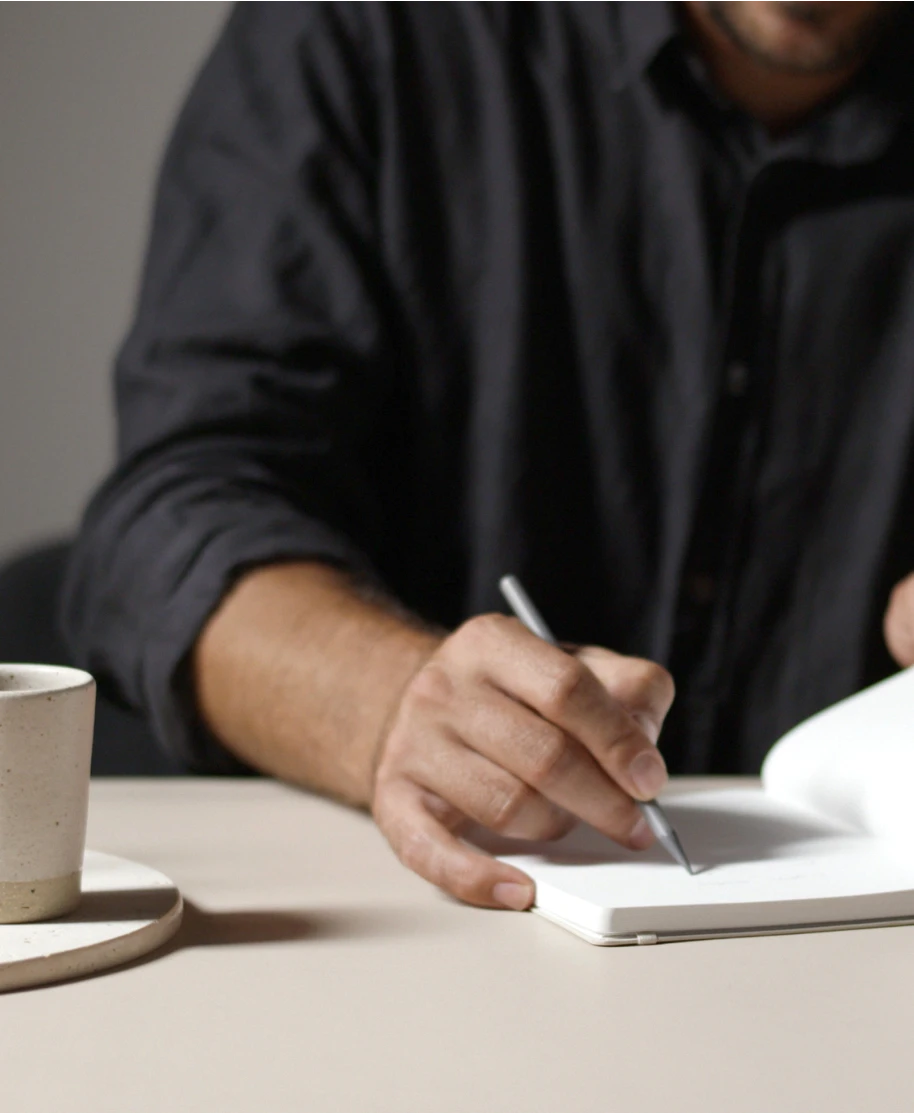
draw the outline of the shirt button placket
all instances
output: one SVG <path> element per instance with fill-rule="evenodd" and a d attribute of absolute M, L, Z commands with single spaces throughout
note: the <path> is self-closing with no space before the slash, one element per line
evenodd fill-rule
<path fill-rule="evenodd" d="M 695 607 L 703 610 L 711 606 L 715 599 L 717 592 L 717 581 L 712 575 L 699 573 L 691 573 L 685 580 L 686 593 L 690 603 Z"/>
<path fill-rule="evenodd" d="M 748 367 L 744 361 L 734 360 L 726 367 L 725 386 L 726 394 L 732 398 L 743 398 L 748 390 L 750 374 Z"/>

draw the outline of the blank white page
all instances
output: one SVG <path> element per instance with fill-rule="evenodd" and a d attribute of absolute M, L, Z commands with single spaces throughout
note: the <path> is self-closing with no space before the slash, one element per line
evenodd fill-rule
<path fill-rule="evenodd" d="M 763 764 L 762 780 L 769 795 L 833 817 L 865 831 L 914 846 L 914 670 L 908 669 L 828 708 L 795 727 L 774 746 Z"/>
<path fill-rule="evenodd" d="M 527 872 L 537 883 L 536 905 L 545 912 L 598 935 L 662 932 L 696 933 L 914 915 L 914 866 L 885 843 L 815 816 L 793 805 L 769 799 L 759 787 L 690 793 L 665 800 L 663 805 L 699 873 L 691 877 L 657 846 L 646 852 L 627 851 L 584 825 L 556 843 L 514 843 L 510 853 L 502 840 L 498 856 Z"/>

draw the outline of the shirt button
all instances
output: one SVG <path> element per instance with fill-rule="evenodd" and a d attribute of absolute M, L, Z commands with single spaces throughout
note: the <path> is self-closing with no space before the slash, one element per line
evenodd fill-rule
<path fill-rule="evenodd" d="M 692 603 L 699 606 L 707 606 L 713 601 L 717 590 L 717 585 L 714 577 L 706 574 L 692 574 L 687 577 L 685 586 L 689 598 Z"/>
<path fill-rule="evenodd" d="M 740 398 L 746 394 L 749 383 L 749 369 L 745 363 L 738 361 L 734 361 L 726 369 L 725 383 L 727 395 L 733 398 Z"/>

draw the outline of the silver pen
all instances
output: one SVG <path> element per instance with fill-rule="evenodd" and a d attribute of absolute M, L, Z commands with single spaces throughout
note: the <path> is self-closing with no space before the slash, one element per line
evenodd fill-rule
<path fill-rule="evenodd" d="M 499 586 L 503 596 L 517 618 L 535 635 L 552 645 L 558 646 L 556 639 L 516 577 L 508 574 L 500 580 Z M 694 870 L 675 831 L 660 804 L 654 801 L 635 801 L 646 821 L 658 840 L 674 860 L 692 875 Z"/>

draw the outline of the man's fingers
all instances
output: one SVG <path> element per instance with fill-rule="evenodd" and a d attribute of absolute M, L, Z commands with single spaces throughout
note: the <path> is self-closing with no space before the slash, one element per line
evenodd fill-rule
<path fill-rule="evenodd" d="M 553 839 L 567 833 L 574 824 L 574 818 L 506 768 L 466 745 L 455 737 L 440 734 L 434 747 L 418 747 L 410 754 L 404 773 L 412 780 L 452 805 L 462 815 L 497 833 L 510 837 L 537 840 Z"/>
<path fill-rule="evenodd" d="M 490 684 L 536 711 L 539 715 L 579 741 L 601 767 L 624 791 L 638 799 L 653 799 L 667 782 L 665 764 L 638 719 L 613 697 L 584 661 L 536 638 L 517 621 L 498 615 L 485 615 L 468 623 L 445 643 L 442 653 L 447 652 L 453 665 L 475 680 Z"/>
<path fill-rule="evenodd" d="M 532 880 L 520 871 L 467 846 L 451 833 L 440 815 L 434 815 L 425 791 L 404 778 L 387 786 L 376 808 L 375 818 L 403 865 L 458 899 L 477 906 L 521 910 L 529 908 L 536 895 Z"/>
<path fill-rule="evenodd" d="M 654 743 L 672 698 L 672 684 L 666 672 L 651 663 L 589 648 L 572 655 L 534 636 L 515 620 L 490 614 L 469 621 L 445 641 L 408 684 L 385 740 L 376 771 L 373 809 L 376 821 L 405 865 L 455 897 L 480 906 L 526 908 L 533 902 L 534 885 L 526 875 L 461 842 L 455 833 L 466 819 L 508 836 L 540 839 L 560 835 L 579 817 L 628 847 L 642 848 L 654 840 L 634 801 L 654 798 L 666 782 L 666 769 Z"/>
<path fill-rule="evenodd" d="M 889 651 L 901 667 L 914 666 L 914 576 L 909 576 L 897 584 L 892 593 L 884 619 L 884 634 Z"/>
<path fill-rule="evenodd" d="M 473 812 L 473 817 L 484 825 L 505 834 L 519 835 L 520 819 L 528 830 L 553 819 L 557 811 L 582 819 L 615 840 L 638 850 L 654 841 L 635 804 L 580 743 L 556 726 L 498 690 L 482 688 L 478 699 L 461 701 L 453 725 L 468 746 L 479 752 L 480 769 L 498 769 L 508 780 L 495 782 L 506 794 L 500 801 L 509 813 L 510 831 L 503 815 L 499 826 Z M 553 810 L 551 817 L 538 806 L 540 802 Z M 448 775 L 452 780 L 456 762 L 451 761 Z M 550 837 L 542 833 L 522 836 L 542 838 Z"/>

